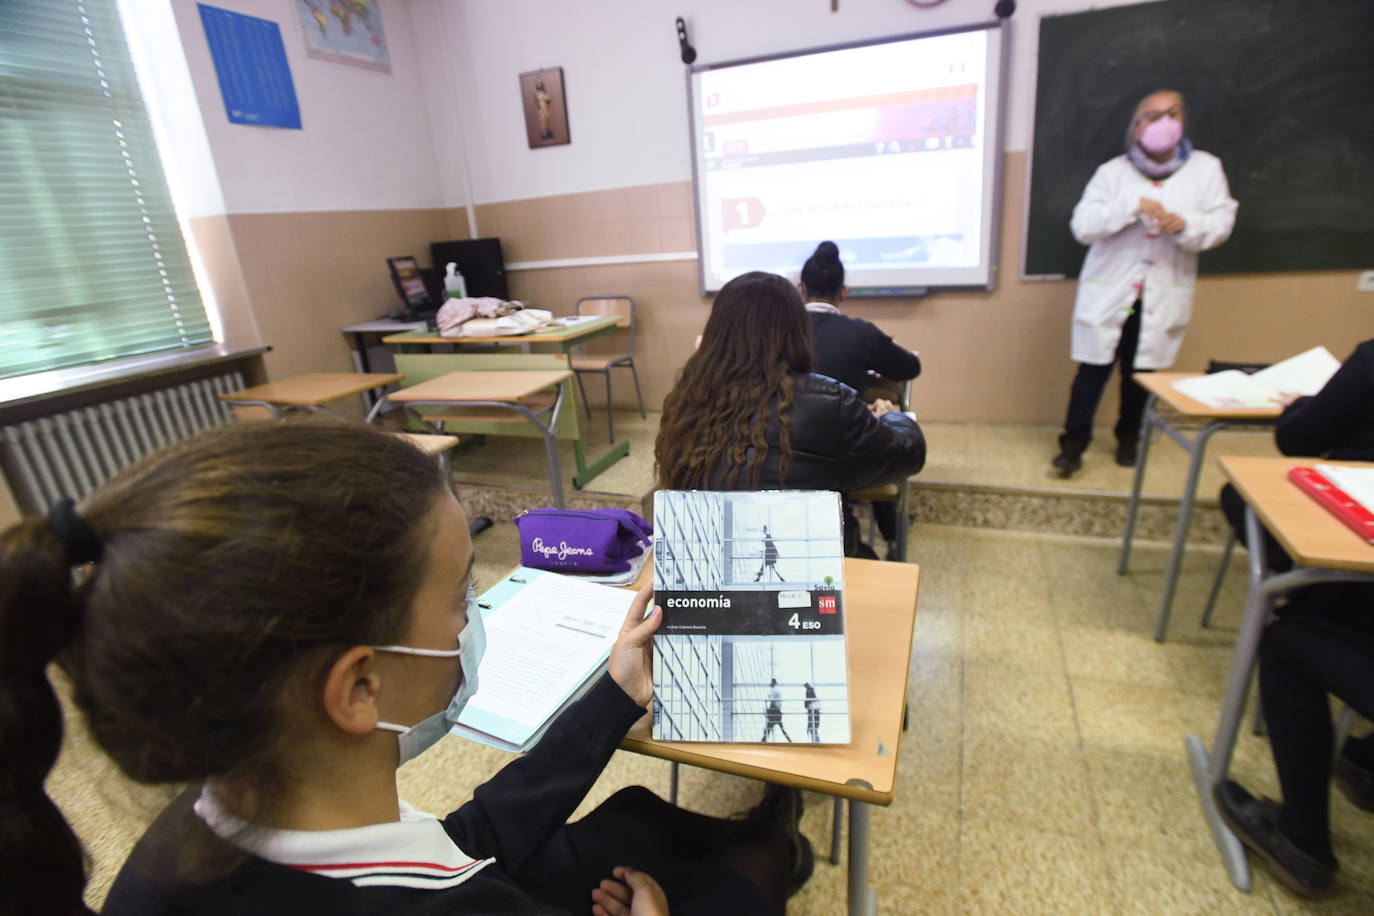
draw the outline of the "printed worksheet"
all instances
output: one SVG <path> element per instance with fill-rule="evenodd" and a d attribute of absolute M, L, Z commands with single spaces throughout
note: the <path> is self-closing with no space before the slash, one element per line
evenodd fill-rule
<path fill-rule="evenodd" d="M 505 588 L 503 601 L 483 613 L 487 647 L 478 671 L 478 692 L 467 704 L 459 722 L 519 748 L 524 745 L 593 677 L 608 656 L 634 595 L 632 591 L 580 581 L 563 575 L 521 569 L 529 581 L 516 589 Z M 508 585 L 504 582 L 484 595 L 483 599 Z"/>

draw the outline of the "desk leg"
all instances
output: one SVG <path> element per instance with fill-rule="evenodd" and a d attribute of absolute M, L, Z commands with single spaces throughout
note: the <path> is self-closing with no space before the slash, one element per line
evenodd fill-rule
<path fill-rule="evenodd" d="M 361 372 L 368 373 L 371 371 L 367 354 L 366 338 L 363 333 L 359 332 L 354 334 L 355 346 L 355 351 Z"/>
<path fill-rule="evenodd" d="M 1118 574 L 1125 574 L 1128 569 L 1129 558 L 1138 517 L 1139 506 L 1151 437 L 1150 432 L 1157 419 L 1155 408 L 1156 398 L 1152 393 L 1148 398 L 1143 416 L 1138 446 L 1138 453 L 1131 494 L 1129 499 L 1126 522 L 1118 565 Z"/>
<path fill-rule="evenodd" d="M 850 822 L 848 868 L 848 916 L 871 916 L 876 913 L 876 892 L 869 886 L 867 877 L 869 861 L 869 827 L 870 809 L 866 803 L 850 799 L 849 806 Z"/>
<path fill-rule="evenodd" d="M 621 458 L 628 454 L 629 442 L 625 441 L 615 444 L 603 455 L 591 464 L 587 462 L 584 440 L 580 437 L 573 440 L 577 472 L 573 478 L 574 487 L 580 489 Z"/>
<path fill-rule="evenodd" d="M 832 841 L 830 855 L 831 865 L 838 865 L 840 861 L 840 836 L 843 824 L 843 799 L 837 796 L 833 801 L 832 832 Z"/>
<path fill-rule="evenodd" d="M 1158 643 L 1164 640 L 1175 594 L 1193 508 L 1196 497 L 1196 489 L 1208 440 L 1216 432 L 1225 427 L 1225 423 L 1211 423 L 1202 429 L 1186 448 L 1190 454 L 1189 468 L 1180 506 L 1172 547 L 1165 575 L 1164 587 L 1154 632 L 1154 638 Z"/>

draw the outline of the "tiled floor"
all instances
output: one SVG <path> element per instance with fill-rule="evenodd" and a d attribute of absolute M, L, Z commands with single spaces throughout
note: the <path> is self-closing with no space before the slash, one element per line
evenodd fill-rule
<path fill-rule="evenodd" d="M 912 530 L 910 559 L 923 569 L 909 683 L 910 727 L 901 746 L 896 802 L 873 814 L 873 878 L 881 913 L 1132 913 L 1374 914 L 1374 820 L 1333 792 L 1334 843 L 1342 866 L 1333 895 L 1315 905 L 1295 898 L 1256 865 L 1253 893 L 1242 894 L 1230 886 L 1200 812 L 1182 746 L 1188 732 L 1211 739 L 1244 595 L 1243 554 L 1233 563 L 1212 628 L 1197 625 L 1219 551 L 1189 548 L 1168 641 L 1157 645 L 1149 635 L 1166 557 L 1161 544 L 1138 546 L 1130 576 L 1115 575 L 1116 541 L 918 524 Z M 147 792 L 130 793 L 95 759 L 84 733 L 70 721 L 67 745 L 48 787 L 69 815 L 93 858 L 89 900 L 97 905 L 153 804 Z M 510 758 L 451 736 L 400 772 L 403 795 L 422 808 L 447 812 Z M 749 807 L 761 791 L 756 783 L 684 767 L 679 801 L 692 809 L 721 814 Z M 668 764 L 622 752 L 617 754 L 580 810 L 585 811 L 623 785 L 639 783 L 667 795 Z M 788 908 L 791 914 L 836 914 L 844 912 L 845 868 L 819 863 L 814 877 Z M 478 537 L 479 576 L 491 581 L 519 560 L 514 527 L 503 523 Z M 1275 780 L 1266 742 L 1246 732 L 1240 738 L 1234 771 L 1252 789 L 1274 793 Z M 830 804 L 824 796 L 808 794 L 803 828 L 819 851 L 830 846 Z M 1024 450 L 1004 458 L 1012 467 L 1049 460 L 1043 437 L 1026 433 Z M 938 426 L 930 430 L 932 442 L 952 442 Z M 943 446 L 932 449 L 932 469 L 944 461 Z"/>

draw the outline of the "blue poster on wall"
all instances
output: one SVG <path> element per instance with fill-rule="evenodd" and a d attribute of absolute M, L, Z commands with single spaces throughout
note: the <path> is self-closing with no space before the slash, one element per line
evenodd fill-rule
<path fill-rule="evenodd" d="M 216 72 L 229 121 L 233 123 L 301 129 L 300 111 L 279 27 L 275 22 L 203 4 L 197 4 Z"/>

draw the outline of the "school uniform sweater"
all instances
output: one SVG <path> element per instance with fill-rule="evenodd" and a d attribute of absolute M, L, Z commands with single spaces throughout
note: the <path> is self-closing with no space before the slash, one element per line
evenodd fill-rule
<path fill-rule="evenodd" d="M 186 848 L 220 848 L 240 825 L 208 796 L 192 789 L 175 800 L 145 833 L 115 881 L 103 911 L 106 916 L 225 916 L 241 914 L 296 916 L 302 913 L 359 914 L 526 914 L 542 916 L 564 912 L 538 903 L 507 877 L 516 872 L 562 827 L 595 781 L 630 726 L 644 713 L 609 676 L 603 676 L 588 694 L 559 717 L 536 747 L 477 788 L 471 801 L 441 820 L 403 804 L 400 821 L 346 830 L 314 831 L 259 831 L 243 861 L 229 873 L 205 882 L 183 877 Z"/>
<path fill-rule="evenodd" d="M 904 381 L 918 377 L 921 371 L 921 363 L 917 354 L 898 345 L 892 338 L 871 322 L 843 314 L 830 303 L 812 302 L 806 306 L 813 330 L 814 371 L 831 377 L 849 386 L 861 395 L 868 386 L 867 372 L 872 371 L 893 380 Z"/>

